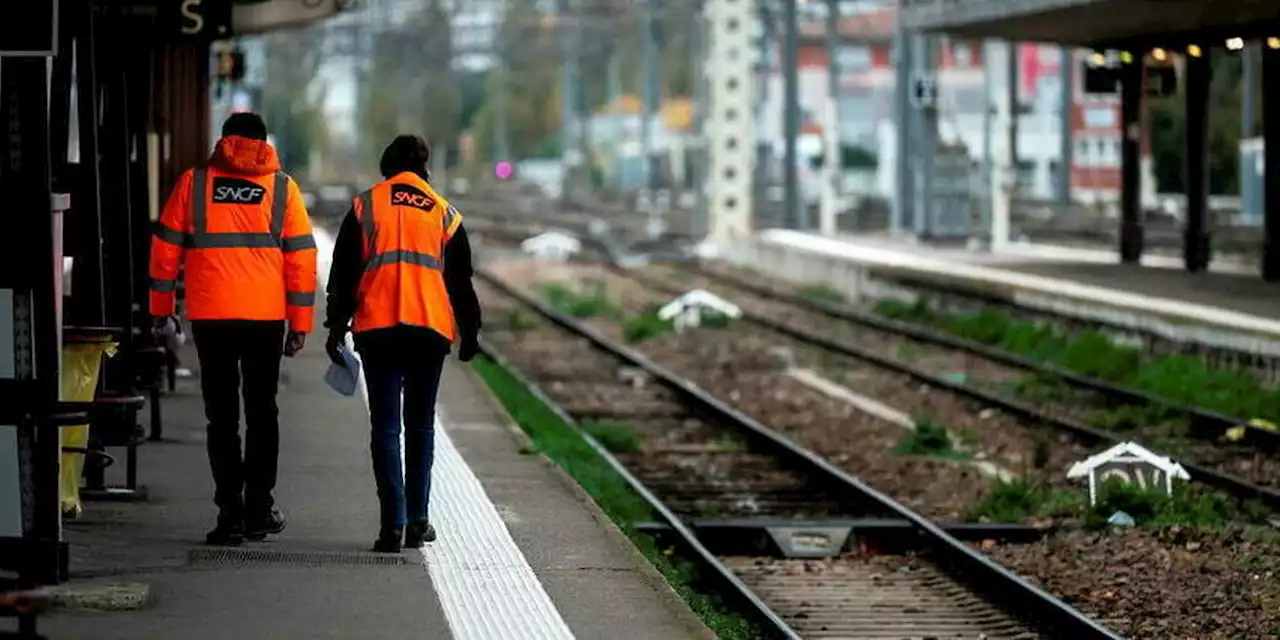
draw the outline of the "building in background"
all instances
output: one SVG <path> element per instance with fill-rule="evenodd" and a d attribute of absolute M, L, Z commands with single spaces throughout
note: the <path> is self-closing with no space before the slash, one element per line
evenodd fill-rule
<path fill-rule="evenodd" d="M 1063 169 L 1061 159 L 1062 113 L 1061 50 L 1057 45 L 1018 44 L 1018 179 L 1024 198 L 1050 199 L 1060 172 L 1067 169 L 1075 201 L 1114 204 L 1119 202 L 1120 158 L 1119 95 L 1084 95 L 1079 72 L 1073 73 L 1072 103 L 1068 107 L 1073 149 L 1071 167 Z M 893 191 L 893 157 L 896 135 L 893 119 L 895 74 L 893 43 L 896 16 L 891 2 L 845 3 L 838 28 L 843 42 L 837 51 L 841 90 L 838 129 L 841 142 L 871 151 L 877 157 L 879 173 L 874 195 L 889 197 Z M 1002 64 L 986 70 L 983 42 L 939 38 L 936 80 L 939 106 L 938 127 L 940 144 L 962 145 L 976 166 L 983 161 L 984 108 L 995 103 L 987 92 L 1006 91 L 1006 70 Z M 803 129 L 823 131 L 823 108 L 828 98 L 828 55 L 824 3 L 809 3 L 801 14 L 799 62 L 799 95 Z M 763 58 L 760 134 L 779 163 L 783 156 L 784 78 L 780 67 L 782 36 L 775 32 Z M 1143 143 L 1144 202 L 1155 202 L 1149 147 Z M 1077 70 L 1089 51 L 1074 51 L 1072 63 Z M 993 138 L 1004 133 L 992 130 Z M 802 180 L 807 168 L 801 167 Z"/>

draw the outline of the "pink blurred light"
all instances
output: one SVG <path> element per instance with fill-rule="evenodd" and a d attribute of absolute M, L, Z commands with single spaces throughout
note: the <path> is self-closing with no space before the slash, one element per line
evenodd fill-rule
<path fill-rule="evenodd" d="M 505 180 L 511 177 L 513 172 L 513 168 L 510 162 L 505 161 L 501 161 L 495 164 L 494 173 L 497 178 L 501 180 Z"/>

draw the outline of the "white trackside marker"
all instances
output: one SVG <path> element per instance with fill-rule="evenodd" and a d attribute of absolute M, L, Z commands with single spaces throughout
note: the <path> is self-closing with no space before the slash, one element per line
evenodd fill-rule
<path fill-rule="evenodd" d="M 511 536 L 500 514 L 485 492 L 479 480 L 464 461 L 448 435 L 448 421 L 436 414 L 435 451 L 429 512 L 439 535 L 437 541 L 424 546 L 422 557 L 453 636 L 456 640 L 573 640 L 574 636 Z M 332 261 L 333 239 L 321 229 L 315 229 L 315 235 L 319 251 L 320 272 L 327 275 Z M 364 403 L 368 406 L 367 390 L 363 384 L 358 384 Z M 402 430 L 401 443 L 402 456 L 404 447 Z"/>

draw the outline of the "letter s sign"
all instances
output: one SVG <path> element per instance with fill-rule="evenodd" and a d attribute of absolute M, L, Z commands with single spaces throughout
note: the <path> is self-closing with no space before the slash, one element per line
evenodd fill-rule
<path fill-rule="evenodd" d="M 182 0 L 180 12 L 184 21 L 180 31 L 185 35 L 194 35 L 202 32 L 204 25 L 204 18 L 200 11 L 202 8 L 203 0 Z"/>

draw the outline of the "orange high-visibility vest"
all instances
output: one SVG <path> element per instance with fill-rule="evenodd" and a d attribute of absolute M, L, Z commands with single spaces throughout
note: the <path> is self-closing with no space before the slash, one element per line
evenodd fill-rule
<path fill-rule="evenodd" d="M 198 167 L 183 174 L 163 212 L 152 243 L 151 268 L 151 310 L 154 315 L 172 315 L 179 265 L 185 266 L 186 313 L 191 320 L 288 320 L 292 331 L 309 332 L 313 329 L 316 282 L 316 245 L 299 188 L 284 172 L 275 172 L 257 176 L 234 174 L 211 167 Z"/>
<path fill-rule="evenodd" d="M 358 304 L 352 325 L 353 334 L 403 325 L 430 328 L 452 342 L 456 339 L 454 316 L 443 277 L 444 247 L 462 221 L 462 216 L 422 178 L 411 172 L 404 172 L 374 186 L 354 199 L 353 208 L 363 232 L 365 268 L 358 289 Z"/>

